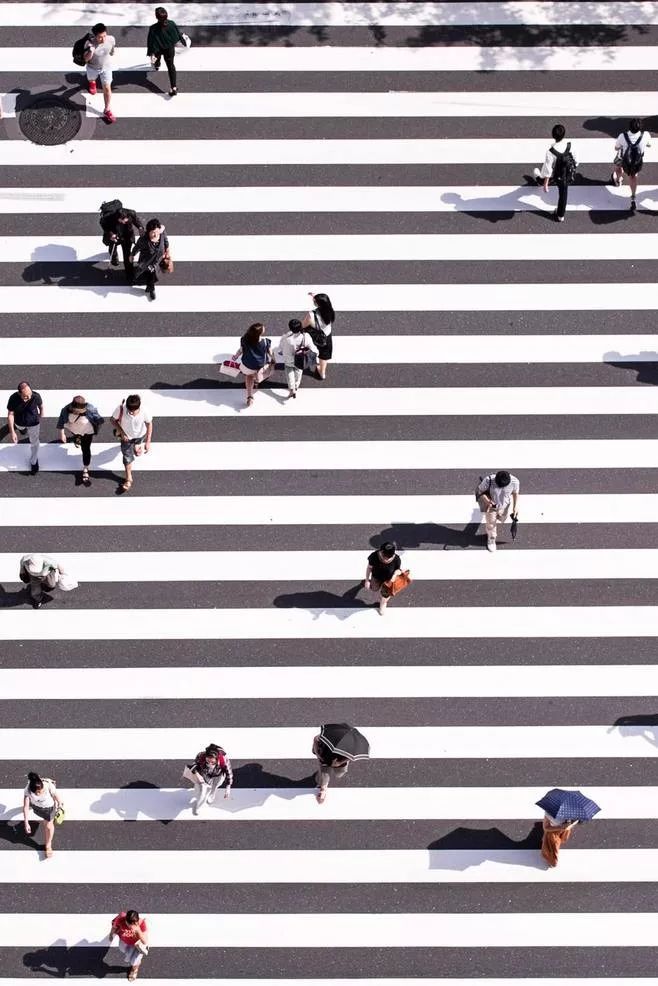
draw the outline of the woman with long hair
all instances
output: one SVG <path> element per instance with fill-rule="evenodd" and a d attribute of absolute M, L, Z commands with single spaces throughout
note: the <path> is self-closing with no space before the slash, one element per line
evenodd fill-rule
<path fill-rule="evenodd" d="M 265 326 L 260 322 L 251 324 L 240 340 L 240 348 L 234 357 L 235 362 L 239 357 L 241 371 L 245 380 L 246 398 L 246 406 L 252 406 L 254 398 L 254 392 L 260 383 L 269 377 L 274 367 L 274 359 L 271 348 L 271 340 L 264 337 Z"/>
<path fill-rule="evenodd" d="M 335 321 L 335 312 L 327 294 L 323 293 L 314 294 L 309 292 L 314 306 L 306 315 L 302 323 L 304 328 L 308 330 L 318 350 L 318 362 L 316 372 L 317 376 L 322 380 L 326 379 L 327 363 L 333 357 L 333 337 L 332 332 Z"/>

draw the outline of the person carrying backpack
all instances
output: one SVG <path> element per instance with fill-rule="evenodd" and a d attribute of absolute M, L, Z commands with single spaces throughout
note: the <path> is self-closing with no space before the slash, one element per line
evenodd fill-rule
<path fill-rule="evenodd" d="M 618 187 L 622 185 L 624 173 L 628 177 L 631 193 L 630 212 L 636 212 L 636 195 L 638 179 L 638 175 L 642 168 L 644 156 L 647 147 L 651 146 L 650 140 L 651 134 L 647 131 L 643 131 L 641 121 L 637 119 L 631 119 L 628 130 L 619 134 L 615 143 L 614 171 L 611 176 L 612 183 Z"/>
<path fill-rule="evenodd" d="M 558 189 L 558 201 L 556 210 L 554 214 L 556 221 L 561 222 L 565 221 L 569 185 L 574 182 L 577 163 L 572 151 L 571 142 L 565 141 L 566 131 L 562 124 L 555 124 L 551 132 L 554 143 L 548 148 L 542 168 L 534 168 L 534 175 L 538 183 L 543 184 L 544 193 L 547 193 L 551 179 Z"/>
<path fill-rule="evenodd" d="M 108 247 L 111 265 L 116 268 L 119 264 L 119 245 L 122 249 L 124 266 L 127 280 L 131 284 L 133 277 L 133 266 L 131 258 L 131 252 L 137 236 L 141 236 L 144 232 L 144 224 L 134 210 L 124 208 L 119 199 L 101 203 L 99 220 L 103 233 L 103 243 Z"/>

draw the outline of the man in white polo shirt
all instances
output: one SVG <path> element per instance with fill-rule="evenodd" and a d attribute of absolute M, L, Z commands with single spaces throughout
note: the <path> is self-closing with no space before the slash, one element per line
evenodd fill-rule
<path fill-rule="evenodd" d="M 624 174 L 628 177 L 631 194 L 630 211 L 636 212 L 636 196 L 638 180 L 638 176 L 642 168 L 645 151 L 650 145 L 650 132 L 642 130 L 642 124 L 637 118 L 630 121 L 628 130 L 619 134 L 615 143 L 615 150 L 614 169 L 611 178 L 614 185 L 621 186 Z"/>
<path fill-rule="evenodd" d="M 132 485 L 132 464 L 136 456 L 147 453 L 150 449 L 153 426 L 153 419 L 151 414 L 142 407 L 140 395 L 131 394 L 114 411 L 112 417 L 115 436 L 119 438 L 125 472 L 125 479 L 121 487 L 122 491 L 128 491 Z"/>
<path fill-rule="evenodd" d="M 111 110 L 111 87 L 113 78 L 112 74 L 111 57 L 114 53 L 116 45 L 115 38 L 108 34 L 104 24 L 99 23 L 93 26 L 90 36 L 85 44 L 83 56 L 86 64 L 86 71 L 88 83 L 88 90 L 91 95 L 95 95 L 97 91 L 97 80 L 100 80 L 103 89 L 104 101 L 104 119 L 109 123 L 115 122 L 116 118 Z"/>
<path fill-rule="evenodd" d="M 475 490 L 478 504 L 485 517 L 487 540 L 487 549 L 491 552 L 496 551 L 497 526 L 505 521 L 511 504 L 513 517 L 518 515 L 518 505 L 520 486 L 519 479 L 504 469 L 483 478 Z"/>

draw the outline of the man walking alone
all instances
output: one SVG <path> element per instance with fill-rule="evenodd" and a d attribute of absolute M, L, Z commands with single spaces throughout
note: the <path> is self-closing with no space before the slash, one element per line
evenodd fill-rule
<path fill-rule="evenodd" d="M 544 193 L 548 193 L 549 184 L 552 179 L 558 190 L 558 201 L 556 210 L 554 214 L 556 221 L 563 222 L 565 218 L 568 196 L 568 188 L 574 179 L 577 162 L 571 150 L 571 143 L 565 140 L 566 132 L 565 127 L 561 124 L 556 124 L 552 129 L 553 145 L 547 150 L 544 162 L 541 169 L 535 167 L 534 172 L 536 180 L 543 185 Z"/>
<path fill-rule="evenodd" d="M 35 475 L 39 470 L 38 458 L 40 446 L 40 423 L 43 412 L 43 405 L 41 395 L 32 389 L 27 381 L 21 381 L 18 385 L 17 390 L 9 399 L 7 406 L 8 413 L 7 418 L 9 432 L 11 440 L 15 445 L 18 441 L 18 432 L 28 436 L 31 449 L 31 474 Z"/>
<path fill-rule="evenodd" d="M 104 119 L 109 123 L 115 122 L 116 118 L 111 110 L 111 87 L 113 78 L 111 64 L 111 56 L 115 53 L 116 42 L 114 37 L 108 34 L 104 24 L 99 23 L 93 26 L 90 36 L 85 45 L 83 56 L 86 64 L 86 70 L 89 95 L 95 95 L 97 91 L 97 80 L 100 80 L 103 89 L 104 101 Z"/>

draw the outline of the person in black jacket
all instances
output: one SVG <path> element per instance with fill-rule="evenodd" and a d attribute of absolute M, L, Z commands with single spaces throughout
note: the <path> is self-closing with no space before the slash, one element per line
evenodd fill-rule
<path fill-rule="evenodd" d="M 163 7 L 157 7 L 155 11 L 156 21 L 149 29 L 147 41 L 147 53 L 155 70 L 159 70 L 163 57 L 167 67 L 170 85 L 169 95 L 173 97 L 178 94 L 177 83 L 177 73 L 175 63 L 175 44 L 180 43 L 185 43 L 182 35 L 176 24 L 168 18 L 167 10 Z"/>
<path fill-rule="evenodd" d="M 143 223 L 134 210 L 127 209 L 123 207 L 101 219 L 101 225 L 103 229 L 103 243 L 108 246 L 111 265 L 115 267 L 119 266 L 118 249 L 120 245 L 122 247 L 124 267 L 128 281 L 132 281 L 133 273 L 133 266 L 131 258 L 132 248 L 135 242 L 136 236 L 140 236 L 144 231 Z"/>
<path fill-rule="evenodd" d="M 158 270 L 173 271 L 173 265 L 170 254 L 169 241 L 164 227 L 158 218 L 151 218 L 146 225 L 146 230 L 138 239 L 131 253 L 131 258 L 134 263 L 134 283 L 142 282 L 146 284 L 146 293 L 151 301 L 155 300 L 155 285 L 158 280 Z"/>

